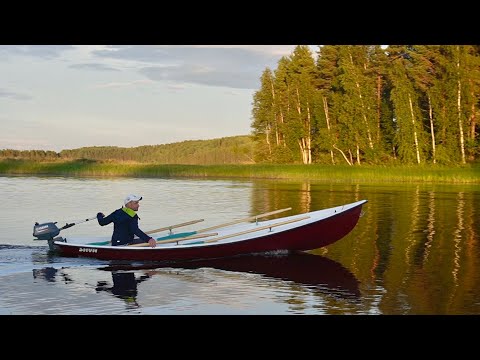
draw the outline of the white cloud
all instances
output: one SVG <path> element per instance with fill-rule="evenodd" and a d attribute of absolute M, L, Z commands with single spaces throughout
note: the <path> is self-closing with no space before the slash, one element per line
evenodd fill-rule
<path fill-rule="evenodd" d="M 136 86 L 141 85 L 150 85 L 154 83 L 154 81 L 147 79 L 139 79 L 141 80 L 137 80 L 125 82 L 113 82 L 95 85 L 94 84 L 93 88 L 120 88 Z"/>

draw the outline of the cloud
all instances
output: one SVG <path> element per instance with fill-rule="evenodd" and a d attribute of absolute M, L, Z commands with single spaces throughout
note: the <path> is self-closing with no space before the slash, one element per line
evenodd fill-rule
<path fill-rule="evenodd" d="M 278 61 L 281 57 L 290 55 L 295 45 L 106 45 L 88 46 L 52 45 L 8 45 L 0 47 L 0 55 L 19 55 L 46 58 L 61 57 L 67 50 L 76 50 L 70 53 L 83 58 L 68 67 L 73 69 L 109 72 L 133 70 L 154 81 L 168 81 L 168 87 L 174 83 L 183 84 L 192 84 L 239 89 L 257 89 L 260 85 L 260 78 L 266 67 L 276 68 Z M 73 57 L 69 59 L 62 57 L 66 61 L 75 61 Z"/>
<path fill-rule="evenodd" d="M 98 63 L 84 63 L 82 64 L 78 64 L 70 65 L 69 67 L 71 68 L 83 70 L 83 69 L 87 70 L 102 71 L 120 71 L 120 70 L 113 67 Z"/>
<path fill-rule="evenodd" d="M 164 81 L 175 82 L 244 89 L 258 89 L 261 75 L 266 67 L 275 68 L 281 56 L 290 54 L 293 46 L 263 45 L 195 45 L 143 46 L 137 45 L 135 46 L 111 46 L 101 49 L 93 50 L 92 54 L 97 57 L 134 62 L 140 67 L 138 71 L 146 77 L 155 81 Z"/>
<path fill-rule="evenodd" d="M 148 63 L 153 63 L 157 64 L 169 59 L 170 57 L 168 52 L 159 47 L 139 45 L 129 45 L 115 46 L 105 46 L 100 49 L 95 49 L 91 51 L 92 56 L 105 59 L 106 58 L 139 62 Z"/>
<path fill-rule="evenodd" d="M 4 97 L 5 98 L 11 98 L 17 100 L 31 100 L 33 97 L 29 95 L 25 94 L 17 93 L 0 89 L 0 98 Z"/>
<path fill-rule="evenodd" d="M 175 82 L 190 83 L 211 86 L 245 89 L 255 89 L 258 85 L 258 81 L 257 74 L 244 71 L 229 71 L 225 69 L 203 67 L 196 65 L 181 65 L 183 66 L 155 67 L 144 68 L 138 71 L 150 79 L 156 81 L 162 81 L 167 80 Z"/>
<path fill-rule="evenodd" d="M 277 57 L 286 56 L 290 55 L 293 49 L 293 45 L 195 45 L 191 48 L 209 48 L 232 49 L 244 49 L 248 51 L 263 53 L 267 56 L 273 56 Z"/>
<path fill-rule="evenodd" d="M 168 84 L 168 89 L 172 90 L 173 91 L 178 91 L 185 90 L 187 87 L 183 84 L 170 84 L 169 86 Z"/>
<path fill-rule="evenodd" d="M 113 88 L 130 87 L 140 85 L 146 85 L 151 84 L 154 82 L 152 80 L 144 79 L 140 79 L 142 80 L 138 80 L 127 82 L 113 82 L 102 84 L 100 84 L 93 87 L 95 88 Z"/>
<path fill-rule="evenodd" d="M 32 56 L 47 59 L 56 58 L 61 56 L 63 52 L 74 49 L 74 46 L 68 45 L 0 45 L 0 55 L 8 57 L 15 55 Z"/>

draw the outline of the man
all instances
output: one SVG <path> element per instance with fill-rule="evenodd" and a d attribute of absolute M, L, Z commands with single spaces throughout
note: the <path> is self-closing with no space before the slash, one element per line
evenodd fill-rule
<path fill-rule="evenodd" d="M 156 246 L 156 241 L 148 235 L 138 228 L 138 222 L 139 218 L 136 213 L 139 207 L 139 202 L 143 197 L 131 194 L 124 199 L 124 206 L 121 208 L 116 210 L 106 217 L 102 212 L 97 213 L 97 218 L 98 222 L 102 227 L 113 222 L 114 224 L 114 228 L 111 241 L 113 246 L 118 246 L 136 243 L 148 243 L 152 248 Z M 134 235 L 138 236 L 139 239 L 134 239 Z"/>

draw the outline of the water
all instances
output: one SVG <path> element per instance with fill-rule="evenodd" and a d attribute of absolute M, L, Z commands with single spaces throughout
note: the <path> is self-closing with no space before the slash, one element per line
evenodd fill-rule
<path fill-rule="evenodd" d="M 0 194 L 4 205 L 0 225 L 0 314 L 281 314 L 321 315 L 326 314 L 480 314 L 480 258 L 478 209 L 480 186 L 414 185 L 359 185 L 267 180 L 129 179 L 39 177 L 21 177 L 0 177 Z M 132 263 L 58 257 L 49 253 L 46 242 L 32 240 L 33 222 L 57 221 L 59 226 L 91 217 L 100 211 L 107 214 L 121 206 L 123 198 L 131 192 L 144 196 L 139 208 L 140 226 L 144 231 L 197 219 L 205 221 L 181 229 L 189 231 L 292 206 L 290 211 L 272 217 L 295 214 L 367 199 L 363 215 L 353 232 L 333 245 L 304 254 L 274 254 L 178 264 Z M 93 220 L 62 231 L 67 236 L 110 236 L 111 226 L 101 227 Z"/>

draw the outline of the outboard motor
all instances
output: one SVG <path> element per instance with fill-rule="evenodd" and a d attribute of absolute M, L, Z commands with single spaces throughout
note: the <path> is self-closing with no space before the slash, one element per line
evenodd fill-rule
<path fill-rule="evenodd" d="M 49 246 L 52 241 L 60 232 L 60 231 L 71 227 L 77 224 L 85 222 L 96 219 L 96 216 L 80 221 L 73 223 L 66 223 L 63 227 L 59 228 L 55 225 L 58 222 L 49 222 L 40 224 L 36 221 L 33 230 L 33 236 L 37 238 L 36 240 L 49 240 Z"/>
<path fill-rule="evenodd" d="M 33 227 L 33 234 L 37 239 L 34 240 L 51 240 L 60 233 L 60 229 L 57 227 L 56 222 L 52 222 L 40 224 L 37 221 Z"/>
<path fill-rule="evenodd" d="M 59 234 L 61 229 L 60 229 L 56 226 L 56 222 L 51 222 L 40 224 L 36 222 L 33 228 L 33 236 L 37 238 L 33 240 L 51 240 Z"/>

